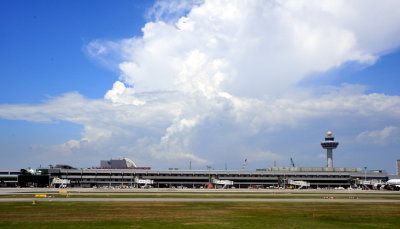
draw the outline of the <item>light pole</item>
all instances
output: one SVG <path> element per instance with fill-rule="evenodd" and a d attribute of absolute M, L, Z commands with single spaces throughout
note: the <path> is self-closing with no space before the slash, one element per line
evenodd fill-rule
<path fill-rule="evenodd" d="M 366 166 L 364 167 L 365 171 L 364 183 L 364 187 L 366 187 L 366 175 L 367 167 Z"/>

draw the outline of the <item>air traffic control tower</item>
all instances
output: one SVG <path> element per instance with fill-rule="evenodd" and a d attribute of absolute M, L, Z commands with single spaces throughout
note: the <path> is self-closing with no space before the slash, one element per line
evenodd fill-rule
<path fill-rule="evenodd" d="M 336 149 L 339 144 L 337 141 L 334 141 L 334 137 L 332 136 L 332 132 L 328 130 L 327 135 L 325 138 L 325 141 L 321 142 L 321 144 L 322 148 L 327 150 L 327 168 L 333 168 L 333 161 L 332 157 L 333 149 Z"/>

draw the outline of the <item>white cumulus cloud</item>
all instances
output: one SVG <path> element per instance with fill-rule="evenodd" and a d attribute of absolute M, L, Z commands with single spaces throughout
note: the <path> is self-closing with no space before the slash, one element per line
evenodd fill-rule
<path fill-rule="evenodd" d="M 392 141 L 398 141 L 400 138 L 400 129 L 399 127 L 391 126 L 387 126 L 381 130 L 364 131 L 359 134 L 356 139 L 360 142 L 361 142 L 365 144 L 369 144 L 384 145 Z"/>
<path fill-rule="evenodd" d="M 297 84 L 311 73 L 324 72 L 348 62 L 355 62 L 365 65 L 371 65 L 382 55 L 398 47 L 400 43 L 400 26 L 399 1 L 327 1 L 276 0 L 272 1 L 231 1 L 213 0 L 209 1 L 173 2 L 159 1 L 149 12 L 153 20 L 143 26 L 143 36 L 114 41 L 94 40 L 87 47 L 87 54 L 109 66 L 118 61 L 120 77 L 102 99 L 88 99 L 76 92 L 69 93 L 49 99 L 38 105 L 16 104 L 0 104 L 0 117 L 7 119 L 17 119 L 37 122 L 68 121 L 84 126 L 81 139 L 69 141 L 61 145 L 42 148 L 68 156 L 85 155 L 96 155 L 97 159 L 113 156 L 124 155 L 155 166 L 177 166 L 190 160 L 196 165 L 201 166 L 229 159 L 238 161 L 245 157 L 261 160 L 281 159 L 283 154 L 275 151 L 261 141 L 255 143 L 249 140 L 253 136 L 268 135 L 282 128 L 293 128 L 306 125 L 313 126 L 314 121 L 331 123 L 333 116 L 337 118 L 336 122 L 343 125 L 347 119 L 357 120 L 351 125 L 367 125 L 361 120 L 368 120 L 372 123 L 382 118 L 398 124 L 400 115 L 400 97 L 374 93 L 366 94 L 364 88 L 356 85 L 344 85 L 330 88 L 318 93 L 319 88 L 300 88 Z M 360 138 L 372 135 L 384 136 L 385 129 L 379 133 L 369 132 L 362 134 Z"/>

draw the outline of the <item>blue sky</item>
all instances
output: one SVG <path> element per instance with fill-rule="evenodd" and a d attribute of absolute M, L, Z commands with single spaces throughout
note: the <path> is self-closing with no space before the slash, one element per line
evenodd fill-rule
<path fill-rule="evenodd" d="M 40 102 L 47 95 L 54 95 L 75 90 L 91 98 L 102 98 L 105 92 L 118 77 L 118 72 L 113 72 L 103 68 L 85 55 L 84 48 L 88 42 L 98 38 L 116 40 L 128 37 L 141 35 L 141 28 L 145 22 L 145 11 L 153 4 L 149 1 L 119 1 L 119 4 L 115 4 L 110 1 L 24 1 L 3 1 L 0 18 L 2 22 L 1 29 L 2 50 L 0 58 L 3 64 L 2 71 L 1 98 L 3 103 L 11 103 Z M 95 81 L 97 86 L 88 87 Z M 19 93 L 14 90 L 20 88 Z"/>
<path fill-rule="evenodd" d="M 139 165 L 163 169 L 171 167 L 187 168 L 190 160 L 193 168 L 204 169 L 209 165 L 216 169 L 240 169 L 244 159 L 248 158 L 248 169 L 264 168 L 273 165 L 274 161 L 279 165 L 289 165 L 290 156 L 301 166 L 326 166 L 326 156 L 319 143 L 330 129 L 341 144 L 334 153 L 334 167 L 365 167 L 395 172 L 395 160 L 399 158 L 400 110 L 399 64 L 400 56 L 400 18 L 394 10 L 400 4 L 395 1 L 351 1 L 348 5 L 341 1 L 312 4 L 306 1 L 269 1 L 265 2 L 207 1 L 4 1 L 1 8 L 0 57 L 2 65 L 0 72 L 0 150 L 2 157 L 0 167 L 14 169 L 64 163 L 79 167 L 97 166 L 100 159 L 130 157 Z M 365 23 L 365 15 L 374 17 L 374 22 Z"/>

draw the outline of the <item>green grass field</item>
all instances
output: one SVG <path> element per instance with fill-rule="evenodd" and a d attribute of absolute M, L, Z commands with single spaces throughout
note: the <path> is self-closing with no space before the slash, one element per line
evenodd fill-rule
<path fill-rule="evenodd" d="M 30 202 L 6 202 L 0 203 L 0 228 L 400 228 L 400 203 L 350 203 L 286 202 L 261 203 L 209 202 L 84 202 L 42 202 L 39 199 L 38 204 L 34 205 Z"/>

